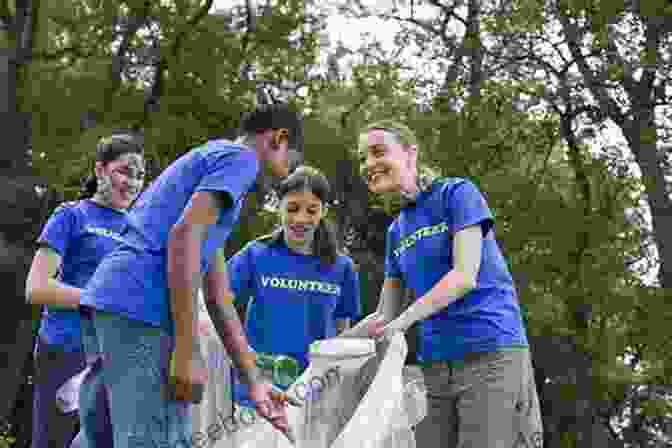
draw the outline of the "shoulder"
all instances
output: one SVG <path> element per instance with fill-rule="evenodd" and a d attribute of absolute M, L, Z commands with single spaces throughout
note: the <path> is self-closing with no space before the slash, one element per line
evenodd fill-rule
<path fill-rule="evenodd" d="M 399 221 L 399 216 L 397 216 L 389 225 L 387 229 L 387 231 L 388 235 L 392 235 L 396 232 L 398 231 Z"/>
<path fill-rule="evenodd" d="M 462 186 L 466 184 L 473 184 L 469 179 L 462 177 L 443 177 L 435 180 L 432 186 L 432 192 L 442 194 L 449 194 L 460 188 Z"/>
<path fill-rule="evenodd" d="M 339 253 L 336 258 L 336 265 L 341 267 L 347 270 L 356 270 L 356 264 L 351 256 L 346 253 Z"/>
<path fill-rule="evenodd" d="M 249 243 L 248 242 L 248 246 L 256 244 L 259 245 L 265 245 L 267 246 L 274 242 L 276 238 L 276 234 L 274 233 L 270 233 L 261 236 L 257 238 Z"/>
<path fill-rule="evenodd" d="M 80 207 L 81 206 L 83 201 L 79 200 L 77 201 L 67 201 L 62 203 L 58 205 L 54 211 L 55 212 L 66 212 L 70 211 L 71 212 Z"/>
<path fill-rule="evenodd" d="M 61 218 L 76 217 L 82 213 L 82 207 L 85 201 L 80 200 L 76 201 L 67 201 L 60 204 L 56 207 L 52 213 L 52 218 L 57 217 Z"/>
<path fill-rule="evenodd" d="M 223 139 L 219 139 L 217 140 L 211 140 L 191 150 L 203 158 L 210 159 L 218 159 L 225 158 L 242 163 L 257 163 L 256 152 L 242 145 Z"/>
<path fill-rule="evenodd" d="M 455 201 L 474 200 L 472 199 L 482 197 L 482 194 L 479 188 L 475 182 L 468 178 L 456 177 L 454 178 L 446 178 L 437 180 L 435 187 L 435 192 L 443 201 L 447 205 Z"/>
<path fill-rule="evenodd" d="M 254 240 L 248 242 L 236 255 L 245 255 L 253 257 L 257 256 L 263 253 L 269 249 L 271 235 L 265 235 Z"/>

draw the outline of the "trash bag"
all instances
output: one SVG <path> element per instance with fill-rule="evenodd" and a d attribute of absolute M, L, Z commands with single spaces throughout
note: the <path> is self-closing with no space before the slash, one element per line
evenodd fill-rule
<path fill-rule="evenodd" d="M 370 339 L 335 338 L 319 341 L 311 347 L 310 365 L 287 391 L 290 396 L 302 403 L 301 407 L 288 407 L 288 418 L 296 439 L 296 448 L 350 448 L 354 446 L 368 448 L 415 448 L 413 428 L 426 414 L 426 394 L 421 372 L 416 368 L 404 368 L 407 347 L 403 335 L 399 334 L 387 340 L 377 343 Z M 231 404 L 230 394 L 230 362 L 214 331 L 201 338 L 204 354 L 209 366 L 209 376 L 203 403 L 193 408 L 193 428 L 196 433 L 194 439 L 200 441 L 198 446 L 211 446 L 215 448 L 292 448 L 287 438 L 258 416 L 254 410 Z"/>

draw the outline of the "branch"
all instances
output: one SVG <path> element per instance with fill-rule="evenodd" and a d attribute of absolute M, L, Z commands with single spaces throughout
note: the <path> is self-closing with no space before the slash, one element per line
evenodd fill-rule
<path fill-rule="evenodd" d="M 206 0 L 205 2 L 194 15 L 188 20 L 183 28 L 176 38 L 171 50 L 171 52 L 175 57 L 179 53 L 183 40 L 187 33 L 193 28 L 207 15 L 209 11 L 212 7 L 214 0 Z"/>
<path fill-rule="evenodd" d="M 385 20 L 394 20 L 401 23 L 408 23 L 413 25 L 436 37 L 440 38 L 445 45 L 445 28 L 442 22 L 442 29 L 438 30 L 429 24 L 422 21 L 413 17 L 402 17 L 397 15 L 389 14 L 381 14 L 381 18 Z"/>
<path fill-rule="evenodd" d="M 445 16 L 447 21 L 448 18 L 452 17 L 459 21 L 466 27 L 467 25 L 467 21 L 455 13 L 455 9 L 463 2 L 455 2 L 451 7 L 447 5 L 442 4 L 437 0 L 429 0 L 428 3 L 441 9 Z"/>
<path fill-rule="evenodd" d="M 241 54 L 247 54 L 248 50 L 251 41 L 250 36 L 252 33 L 256 31 L 256 25 L 254 9 L 251 0 L 246 0 L 245 4 L 246 14 L 246 28 L 241 40 Z M 242 76 L 249 80 L 250 78 L 250 71 L 252 67 L 252 63 L 246 60 L 241 67 Z"/>
<path fill-rule="evenodd" d="M 16 38 L 16 62 L 18 65 L 25 64 L 29 59 L 32 54 L 34 27 L 36 23 L 36 18 L 34 0 L 16 1 L 16 10 L 14 20 L 14 27 Z"/>
<path fill-rule="evenodd" d="M 149 120 L 151 113 L 158 110 L 160 99 L 163 95 L 165 86 L 164 75 L 169 66 L 168 59 L 165 55 L 160 57 L 154 65 L 154 75 L 153 73 L 151 84 L 145 97 L 143 109 L 143 118 L 133 127 L 136 129 L 142 129 Z M 173 60 L 176 60 L 181 48 L 184 38 L 189 31 L 194 27 L 207 15 L 215 0 L 206 0 L 205 4 L 201 6 L 194 16 L 187 20 L 184 27 L 177 35 L 170 49 L 170 55 Z"/>
<path fill-rule="evenodd" d="M 9 9 L 8 0 L 0 0 L 0 20 L 2 23 L 4 28 L 10 30 L 13 26 L 13 18 Z"/>
<path fill-rule="evenodd" d="M 560 12 L 559 16 L 567 42 L 570 51 L 585 81 L 588 88 L 597 100 L 605 114 L 621 127 L 625 125 L 626 119 L 619 109 L 614 100 L 610 98 L 608 92 L 593 73 L 584 56 L 578 43 L 580 39 L 578 26 L 571 23 L 569 17 L 562 12 Z"/>
<path fill-rule="evenodd" d="M 636 96 L 639 100 L 651 101 L 651 92 L 654 88 L 658 56 L 658 47 L 660 43 L 662 31 L 660 24 L 655 22 L 659 19 L 648 16 L 643 16 L 646 22 L 645 35 L 646 47 L 645 60 L 643 66 L 643 74 L 637 87 Z"/>
<path fill-rule="evenodd" d="M 83 51 L 82 47 L 77 45 L 75 46 L 66 47 L 52 52 L 33 52 L 31 56 L 32 59 L 37 59 L 43 61 L 57 61 L 67 56 L 74 56 L 78 58 L 83 59 L 90 57 L 94 53 L 90 53 Z"/>

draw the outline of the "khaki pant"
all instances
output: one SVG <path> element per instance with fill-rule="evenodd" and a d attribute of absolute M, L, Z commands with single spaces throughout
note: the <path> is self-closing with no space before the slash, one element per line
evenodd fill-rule
<path fill-rule="evenodd" d="M 435 363 L 423 368 L 428 400 L 427 416 L 416 427 L 417 446 L 423 448 L 543 448 L 543 431 L 539 404 L 529 350 L 520 349 L 471 355 L 461 363 Z"/>

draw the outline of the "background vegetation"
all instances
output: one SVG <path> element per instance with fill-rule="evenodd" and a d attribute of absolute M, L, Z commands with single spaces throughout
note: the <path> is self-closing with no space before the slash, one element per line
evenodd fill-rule
<path fill-rule="evenodd" d="M 144 138 L 154 175 L 186 150 L 213 137 L 232 136 L 240 115 L 265 92 L 297 103 L 306 114 L 306 160 L 327 172 L 335 191 L 330 218 L 339 225 L 340 237 L 360 266 L 366 310 L 374 309 L 383 276 L 384 230 L 398 210 L 369 195 L 360 176 L 355 148 L 358 128 L 372 118 L 391 117 L 408 121 L 420 136 L 423 159 L 444 176 L 468 176 L 481 187 L 496 215 L 498 237 L 515 275 L 528 323 L 544 417 L 547 448 L 672 447 L 672 153 L 670 143 L 670 65 L 672 61 L 672 6 L 661 0 L 606 2 L 595 0 L 462 0 L 387 2 L 389 7 L 373 9 L 363 1 L 247 0 L 215 12 L 212 0 L 62 0 L 0 0 L 0 107 L 3 150 L 0 154 L 0 277 L 6 294 L 0 329 L 0 382 L 0 418 L 13 424 L 0 438 L 0 445 L 28 446 L 30 437 L 30 353 L 36 310 L 24 304 L 23 285 L 33 251 L 31 242 L 57 202 L 75 197 L 82 177 L 91 169 L 95 140 L 117 129 L 133 129 Z M 325 24 L 333 14 L 397 25 L 394 46 L 383 46 L 372 32 L 355 47 L 330 41 Z M 274 215 L 261 209 L 262 198 L 252 198 L 228 249 L 230 253 L 273 226 Z"/>

